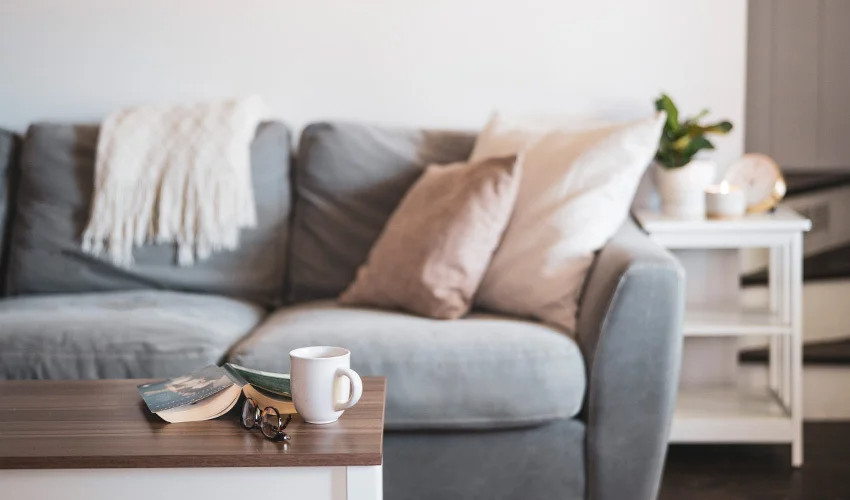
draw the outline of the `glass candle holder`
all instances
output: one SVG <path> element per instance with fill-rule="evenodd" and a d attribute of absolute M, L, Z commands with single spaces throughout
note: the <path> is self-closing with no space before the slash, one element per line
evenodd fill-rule
<path fill-rule="evenodd" d="M 724 180 L 721 184 L 709 186 L 705 191 L 706 211 L 707 218 L 712 219 L 731 219 L 743 217 L 746 213 L 747 208 L 745 190 L 739 186 L 731 185 Z"/>

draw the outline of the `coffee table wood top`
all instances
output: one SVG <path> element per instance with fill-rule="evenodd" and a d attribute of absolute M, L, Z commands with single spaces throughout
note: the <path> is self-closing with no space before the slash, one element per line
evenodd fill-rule
<path fill-rule="evenodd" d="M 344 413 L 337 423 L 322 425 L 306 424 L 296 415 L 286 430 L 293 437 L 288 443 L 268 441 L 258 429 L 248 431 L 241 426 L 236 409 L 218 419 L 199 422 L 169 424 L 148 411 L 135 387 L 149 380 L 42 381 L 0 381 L 0 469 L 201 467 L 362 466 L 381 464 L 386 383 L 384 377 L 363 377 L 364 392 L 359 403 Z"/>

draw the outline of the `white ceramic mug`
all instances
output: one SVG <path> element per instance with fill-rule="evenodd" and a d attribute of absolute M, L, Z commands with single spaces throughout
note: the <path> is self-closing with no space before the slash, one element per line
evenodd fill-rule
<path fill-rule="evenodd" d="M 337 421 L 344 411 L 357 403 L 362 395 L 362 382 L 360 376 L 350 368 L 350 350 L 338 347 L 316 346 L 296 349 L 290 352 L 291 368 L 291 387 L 293 402 L 297 412 L 305 422 L 316 424 L 325 424 Z"/>

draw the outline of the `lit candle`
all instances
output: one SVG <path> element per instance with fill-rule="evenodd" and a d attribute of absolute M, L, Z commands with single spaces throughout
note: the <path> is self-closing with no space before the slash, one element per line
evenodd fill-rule
<path fill-rule="evenodd" d="M 727 181 L 723 181 L 720 185 L 713 185 L 706 188 L 705 196 L 706 202 L 706 214 L 709 219 L 726 219 L 742 217 L 746 212 L 746 198 L 744 190 L 740 186 L 730 185 Z"/>

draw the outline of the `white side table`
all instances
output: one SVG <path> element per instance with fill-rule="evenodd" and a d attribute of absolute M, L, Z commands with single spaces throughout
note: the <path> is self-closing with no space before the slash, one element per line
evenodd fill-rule
<path fill-rule="evenodd" d="M 735 220 L 702 220 L 692 221 L 672 219 L 655 212 L 639 212 L 635 216 L 654 241 L 680 255 L 686 270 L 688 295 L 683 332 L 686 350 L 682 368 L 683 374 L 671 434 L 671 442 L 686 443 L 790 443 L 792 447 L 792 466 L 802 466 L 802 235 L 812 227 L 810 221 L 787 208 L 780 208 L 771 214 L 751 215 Z M 762 308 L 747 308 L 740 303 L 738 250 L 746 248 L 769 248 L 769 304 Z M 735 379 L 737 368 L 737 337 L 751 335 L 769 337 L 769 386 L 755 390 Z M 726 370 L 721 376 L 699 380 L 699 375 L 719 366 Z"/>

